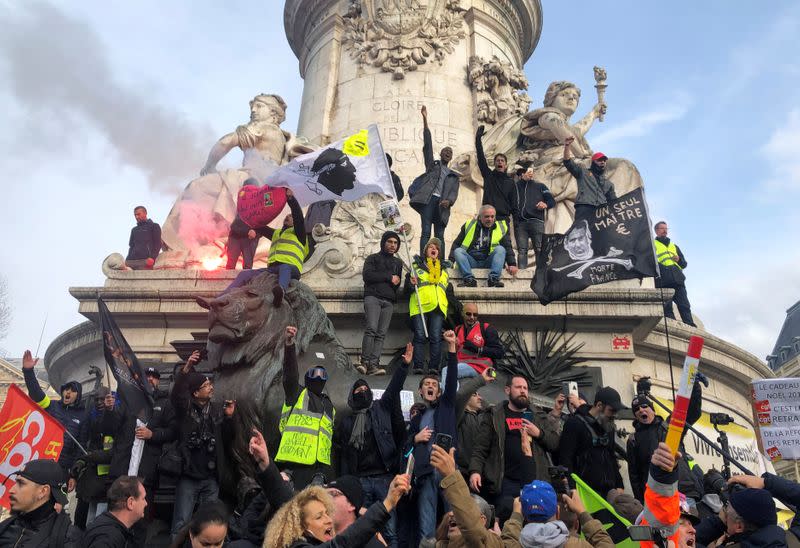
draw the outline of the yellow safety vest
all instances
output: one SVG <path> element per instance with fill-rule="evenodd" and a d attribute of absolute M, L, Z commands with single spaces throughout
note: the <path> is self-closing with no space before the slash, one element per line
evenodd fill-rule
<path fill-rule="evenodd" d="M 678 255 L 677 246 L 671 241 L 668 247 L 658 240 L 654 240 L 657 258 L 658 262 L 662 265 L 667 266 L 676 266 L 682 268 L 672 259 L 672 255 Z"/>
<path fill-rule="evenodd" d="M 427 313 L 439 308 L 444 316 L 447 317 L 448 303 L 446 293 L 448 281 L 448 275 L 444 267 L 441 270 L 441 275 L 438 283 L 435 284 L 429 281 L 429 272 L 415 263 L 414 268 L 415 274 L 418 280 L 417 285 L 417 291 L 422 308 L 422 312 Z M 410 298 L 409 308 L 410 316 L 414 316 L 420 314 L 420 308 L 418 304 L 416 295 L 412 294 Z"/>
<path fill-rule="evenodd" d="M 333 416 L 323 413 L 314 413 L 309 410 L 308 405 L 307 389 L 303 389 L 294 405 L 290 406 L 284 402 L 279 425 L 279 429 L 282 435 L 275 461 L 309 465 L 319 462 L 327 465 L 331 465 L 331 450 L 335 409 L 332 410 Z"/>
<path fill-rule="evenodd" d="M 109 474 L 110 470 L 110 464 L 97 464 L 97 476 L 105 476 Z M 113 445 L 113 437 L 106 434 L 103 438 L 103 450 L 108 451 L 112 449 Z"/>
<path fill-rule="evenodd" d="M 495 223 L 495 227 L 492 232 L 489 252 L 490 254 L 508 232 L 508 226 L 507 221 L 501 220 Z M 465 224 L 465 236 L 462 242 L 461 246 L 468 250 L 473 240 L 478 221 L 473 219 Z"/>
<path fill-rule="evenodd" d="M 292 227 L 287 229 L 278 229 L 274 232 L 270 249 L 269 254 L 268 264 L 279 263 L 289 264 L 295 266 L 301 274 L 304 262 L 309 253 L 309 247 L 306 238 L 306 243 L 301 244 Z"/>

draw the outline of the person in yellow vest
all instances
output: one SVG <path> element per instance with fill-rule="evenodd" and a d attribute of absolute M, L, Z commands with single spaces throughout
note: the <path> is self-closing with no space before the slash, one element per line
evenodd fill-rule
<path fill-rule="evenodd" d="M 278 284 L 273 289 L 273 306 L 277 308 L 281 306 L 284 294 L 292 279 L 299 280 L 302 273 L 304 263 L 311 251 L 310 245 L 311 239 L 307 236 L 302 209 L 290 190 L 287 190 L 287 201 L 291 214 L 284 217 L 282 228 L 274 229 L 268 226 L 249 230 L 247 238 L 255 238 L 260 235 L 270 239 L 272 243 L 269 251 L 268 268 L 262 269 L 242 270 L 234 280 L 221 294 L 226 293 L 237 287 L 245 285 L 252 279 L 265 271 L 274 274 L 278 279 Z"/>
<path fill-rule="evenodd" d="M 664 303 L 664 316 L 674 319 L 673 301 L 677 307 L 683 323 L 695 327 L 692 316 L 690 304 L 685 284 L 685 276 L 683 271 L 687 266 L 687 262 L 679 247 L 668 238 L 668 227 L 666 222 L 660 221 L 654 225 L 656 236 L 654 243 L 661 276 L 656 279 L 656 287 L 674 289 L 674 296 Z"/>
<path fill-rule="evenodd" d="M 462 287 L 477 287 L 477 282 L 472 272 L 472 268 L 489 268 L 488 287 L 505 287 L 500 280 L 504 264 L 510 274 L 514 275 L 518 270 L 509 235 L 508 220 L 496 220 L 496 211 L 494 207 L 487 204 L 480 208 L 477 219 L 469 221 L 463 225 L 459 234 L 452 246 L 450 259 L 455 261 L 464 279 L 458 285 Z"/>
<path fill-rule="evenodd" d="M 275 461 L 282 471 L 290 472 L 296 490 L 300 490 L 312 483 L 325 483 L 326 479 L 332 479 L 331 455 L 335 410 L 332 402 L 327 394 L 323 393 L 328 377 L 326 369 L 321 366 L 312 367 L 304 375 L 304 386 L 300 386 L 295 341 L 298 329 L 294 326 L 286 326 L 285 331 L 285 346 L 283 364 L 283 386 L 285 394 L 285 401 L 282 408 L 279 426 L 281 438 Z"/>
<path fill-rule="evenodd" d="M 411 271 L 407 276 L 406 291 L 410 293 L 409 311 L 413 328 L 414 363 L 413 370 L 414 374 L 426 374 L 430 371 L 438 374 L 440 369 L 443 324 L 447 315 L 448 303 L 446 292 L 449 277 L 447 271 L 451 263 L 440 260 L 442 244 L 440 240 L 434 237 L 425 244 L 423 257 L 415 256 Z M 430 356 L 427 367 L 424 359 L 426 338 L 423 322 L 427 325 Z M 416 286 L 416 294 L 412 289 Z"/>

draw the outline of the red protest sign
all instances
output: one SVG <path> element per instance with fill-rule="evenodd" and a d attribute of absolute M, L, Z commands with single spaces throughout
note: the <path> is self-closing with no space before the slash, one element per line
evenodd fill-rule
<path fill-rule="evenodd" d="M 286 189 L 282 187 L 258 186 L 247 185 L 241 188 L 238 194 L 237 209 L 238 216 L 249 226 L 253 228 L 265 227 L 270 222 L 278 216 L 285 206 L 287 201 Z"/>
<path fill-rule="evenodd" d="M 47 459 L 58 460 L 63 446 L 64 427 L 27 396 L 20 388 L 13 384 L 9 388 L 6 400 L 0 412 L 0 505 L 10 509 L 9 492 L 15 481 L 8 480 L 8 476 L 23 467 L 27 462 L 37 459 Z"/>

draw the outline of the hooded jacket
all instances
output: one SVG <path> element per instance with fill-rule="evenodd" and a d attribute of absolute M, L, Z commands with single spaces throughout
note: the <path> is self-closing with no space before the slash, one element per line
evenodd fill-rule
<path fill-rule="evenodd" d="M 563 539 L 563 521 L 551 522 L 562 525 L 549 526 L 545 523 L 533 523 L 526 525 L 523 530 L 523 519 L 520 513 L 514 513 L 506 523 L 503 529 L 502 539 L 507 547 L 531 546 L 538 548 L 557 541 Z M 573 534 L 568 534 L 562 545 L 566 548 L 614 548 L 615 544 L 601 522 L 587 512 L 583 512 L 578 517 L 583 538 Z"/>
<path fill-rule="evenodd" d="M 132 228 L 129 241 L 129 251 L 126 260 L 142 260 L 150 258 L 155 259 L 158 255 L 161 249 L 161 227 L 150 219 L 146 219 L 145 221 L 137 222 L 137 225 Z"/>
<path fill-rule="evenodd" d="M 616 195 L 613 183 L 605 176 L 605 172 L 599 170 L 593 166 L 588 169 L 581 166 L 572 159 L 564 159 L 564 166 L 577 181 L 578 192 L 575 198 L 575 205 L 588 205 L 596 207 L 604 205 L 610 201 L 616 199 Z"/>
<path fill-rule="evenodd" d="M 364 297 L 371 296 L 396 303 L 400 285 L 392 285 L 392 276 L 402 277 L 403 262 L 395 255 L 390 254 L 384 251 L 385 242 L 391 237 L 400 242 L 400 237 L 395 231 L 385 231 L 381 238 L 379 252 L 369 255 L 365 260 L 362 273 L 364 284 Z"/>
<path fill-rule="evenodd" d="M 81 445 L 85 447 L 89 434 L 89 412 L 81 401 L 82 393 L 82 384 L 76 381 L 70 381 L 61 386 L 58 393 L 62 394 L 64 389 L 71 386 L 77 393 L 75 402 L 67 406 L 61 401 L 53 401 L 43 392 L 33 369 L 23 369 L 24 377 L 29 396 L 43 409 L 60 423 Z M 68 473 L 77 458 L 85 454 L 70 436 L 65 435 L 63 448 L 58 461 L 64 470 Z"/>
<path fill-rule="evenodd" d="M 368 435 L 374 436 L 374 442 L 378 450 L 378 457 L 383 466 L 383 473 L 394 473 L 398 470 L 405 434 L 405 424 L 401 408 L 400 395 L 408 373 L 408 366 L 402 362 L 396 368 L 384 393 L 380 399 L 369 404 L 366 413 L 369 422 Z M 359 466 L 365 456 L 355 449 L 349 441 L 355 424 L 355 414 L 348 414 L 334 430 L 334 445 L 339 455 L 340 475 L 358 475 L 363 471 Z M 366 382 L 360 379 L 353 384 L 348 399 L 348 407 L 355 412 L 359 407 L 353 399 L 353 390 Z M 370 400 L 373 392 L 368 390 Z"/>

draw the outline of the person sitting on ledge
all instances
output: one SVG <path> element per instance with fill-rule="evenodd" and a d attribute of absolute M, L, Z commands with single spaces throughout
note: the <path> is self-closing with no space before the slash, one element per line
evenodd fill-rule
<path fill-rule="evenodd" d="M 148 218 L 145 206 L 136 206 L 134 210 L 134 214 L 137 224 L 131 231 L 129 242 L 129 251 L 124 264 L 129 268 L 135 270 L 148 270 L 152 269 L 161 250 L 162 243 L 161 238 L 161 226 Z"/>
<path fill-rule="evenodd" d="M 487 204 L 481 207 L 478 214 L 478 220 L 474 219 L 464 224 L 452 247 L 450 259 L 456 262 L 464 280 L 459 283 L 459 287 L 477 287 L 477 282 L 472 272 L 472 268 L 490 268 L 488 287 L 505 287 L 500 278 L 504 264 L 511 275 L 515 275 L 518 270 L 510 240 L 507 221 L 501 220 L 496 221 L 496 207 Z"/>

